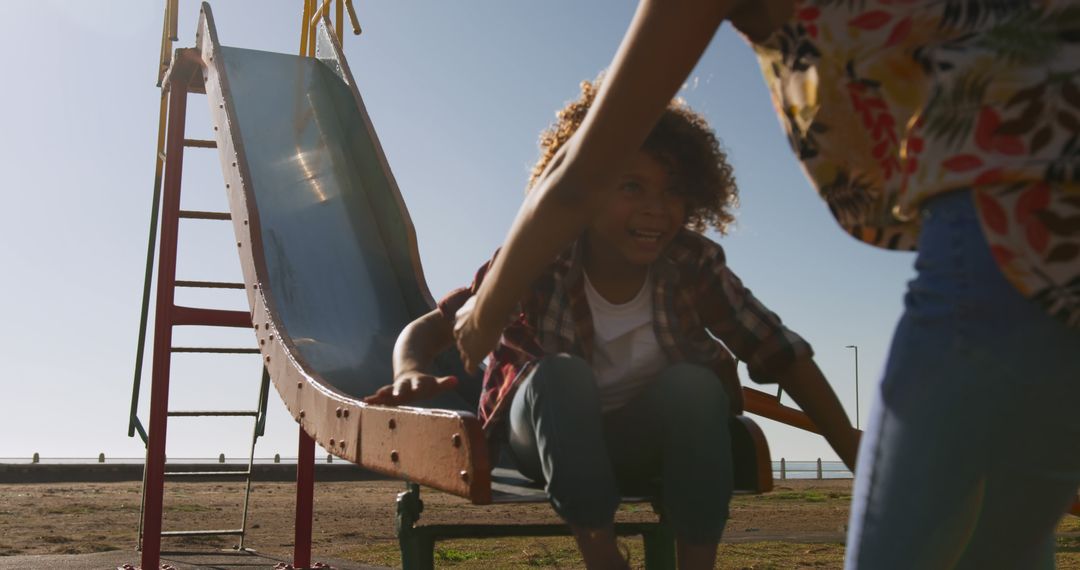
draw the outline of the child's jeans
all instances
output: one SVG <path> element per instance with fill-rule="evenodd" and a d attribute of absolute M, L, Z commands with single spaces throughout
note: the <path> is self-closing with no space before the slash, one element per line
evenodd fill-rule
<path fill-rule="evenodd" d="M 728 398 L 717 376 L 702 366 L 677 363 L 664 371 L 626 406 L 603 415 L 591 366 L 579 357 L 563 355 L 545 357 L 517 389 L 510 411 L 510 447 L 522 473 L 538 481 L 546 481 L 546 489 L 557 513 L 571 525 L 592 529 L 611 524 L 622 493 L 642 495 L 660 492 L 664 517 L 681 539 L 700 544 L 719 540 L 725 526 L 733 485 Z"/>
<path fill-rule="evenodd" d="M 870 423 L 861 443 L 848 538 L 846 567 L 867 569 L 998 568 L 1053 568 L 1054 529 L 1080 485 L 1080 333 L 1051 318 L 1007 283 L 989 252 L 968 190 L 935 197 L 926 204 L 915 278 L 909 285 L 905 312 L 897 329 Z"/>

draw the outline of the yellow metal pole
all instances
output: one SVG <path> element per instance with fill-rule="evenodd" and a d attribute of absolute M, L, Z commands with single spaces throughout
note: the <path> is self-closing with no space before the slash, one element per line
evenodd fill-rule
<path fill-rule="evenodd" d="M 155 178 L 155 193 L 160 191 L 160 182 L 163 174 L 166 124 L 168 109 L 168 95 L 167 90 L 162 90 L 159 112 L 159 126 L 156 151 Z"/>
<path fill-rule="evenodd" d="M 307 53 L 308 34 L 309 28 L 308 23 L 312 15 L 313 7 L 315 0 L 304 0 L 304 5 L 302 17 L 302 24 L 299 56 L 305 56 Z"/>
<path fill-rule="evenodd" d="M 344 0 L 337 0 L 335 8 L 336 8 L 336 33 L 339 44 L 343 42 L 344 18 Z"/>
<path fill-rule="evenodd" d="M 166 7 L 166 13 L 163 19 L 163 23 L 161 37 L 161 43 L 159 55 L 159 68 L 157 82 L 157 86 L 160 87 L 165 73 L 167 69 L 167 55 L 166 44 L 168 40 L 168 26 L 167 5 Z"/>
<path fill-rule="evenodd" d="M 161 45 L 161 50 L 159 56 L 159 68 L 157 82 L 157 87 L 161 86 L 165 75 L 170 65 L 172 50 L 172 43 L 170 33 L 171 22 L 170 13 L 170 7 L 172 0 L 165 0 Z"/>
<path fill-rule="evenodd" d="M 354 9 L 352 0 L 344 0 L 347 11 L 349 15 L 353 30 L 354 35 L 360 35 L 362 31 L 356 14 Z"/>
<path fill-rule="evenodd" d="M 170 0 L 168 8 L 169 12 L 169 18 L 170 41 L 178 41 L 178 6 L 179 0 Z"/>
<path fill-rule="evenodd" d="M 331 2 L 331 0 L 324 0 L 322 4 L 316 12 L 310 23 L 310 28 L 308 32 L 308 57 L 315 57 L 315 35 L 317 23 L 322 17 L 328 13 Z"/>

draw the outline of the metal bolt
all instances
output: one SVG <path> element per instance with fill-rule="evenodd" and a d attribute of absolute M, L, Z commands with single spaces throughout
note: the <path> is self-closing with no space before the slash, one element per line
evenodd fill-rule
<path fill-rule="evenodd" d="M 341 448 L 345 448 L 346 446 L 346 442 L 345 440 L 341 440 L 339 443 L 339 445 Z"/>
<path fill-rule="evenodd" d="M 269 355 L 265 357 L 266 362 L 270 362 L 271 358 Z"/>
<path fill-rule="evenodd" d="M 297 389 L 302 389 L 303 385 L 302 381 L 298 381 L 297 384 Z"/>
<path fill-rule="evenodd" d="M 345 418 L 348 418 L 350 413 L 348 408 L 346 408 L 343 410 L 343 414 Z"/>
<path fill-rule="evenodd" d="M 270 341 L 274 340 L 274 335 L 272 334 L 268 337 Z"/>
<path fill-rule="evenodd" d="M 336 440 L 333 438 L 331 438 L 329 442 L 330 446 L 335 446 L 336 444 Z"/>
<path fill-rule="evenodd" d="M 216 126 L 213 127 L 214 131 L 218 131 L 219 130 L 218 126 L 214 125 Z"/>
<path fill-rule="evenodd" d="M 236 162 L 232 162 L 232 167 L 236 167 L 237 163 Z"/>
<path fill-rule="evenodd" d="M 454 447 L 457 448 L 461 446 L 462 439 L 461 438 L 460 434 L 453 434 L 452 437 L 452 442 Z"/>
<path fill-rule="evenodd" d="M 304 410 L 300 410 L 299 415 L 300 418 L 304 418 L 305 416 L 306 415 Z"/>
<path fill-rule="evenodd" d="M 241 242 L 237 242 L 237 248 L 242 247 L 242 243 Z"/>
<path fill-rule="evenodd" d="M 467 471 L 463 470 L 459 472 L 459 474 L 462 481 L 467 483 L 469 480 L 469 475 Z"/>
<path fill-rule="evenodd" d="M 267 322 L 268 323 L 264 323 L 264 329 L 268 329 L 269 327 L 269 323 Z"/>
<path fill-rule="evenodd" d="M 265 345 L 265 339 L 260 339 L 260 345 Z"/>
<path fill-rule="evenodd" d="M 339 407 L 337 407 L 335 411 L 335 413 L 336 417 L 341 418 L 342 416 L 342 409 Z"/>
<path fill-rule="evenodd" d="M 397 451 L 396 450 L 392 450 L 390 456 L 392 462 L 397 463 L 399 460 L 399 455 Z"/>
<path fill-rule="evenodd" d="M 230 188 L 230 184 L 226 183 L 225 185 L 226 189 L 229 189 Z"/>
<path fill-rule="evenodd" d="M 394 429 L 396 428 L 396 422 L 394 419 L 390 419 L 388 423 L 389 429 L 393 430 Z"/>

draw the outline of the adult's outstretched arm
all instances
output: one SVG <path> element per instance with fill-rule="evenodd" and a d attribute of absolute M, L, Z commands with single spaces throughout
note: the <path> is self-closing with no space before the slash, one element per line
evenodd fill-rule
<path fill-rule="evenodd" d="M 615 176 L 641 145 L 708 45 L 719 25 L 727 19 L 752 39 L 763 37 L 787 18 L 792 9 L 792 0 L 642 0 L 587 116 L 576 134 L 567 142 L 528 195 L 509 232 L 500 256 L 496 259 L 479 290 L 474 310 L 461 313 L 455 325 L 455 338 L 467 368 L 474 371 L 484 356 L 493 349 L 509 312 L 546 265 L 581 234 L 607 199 Z"/>

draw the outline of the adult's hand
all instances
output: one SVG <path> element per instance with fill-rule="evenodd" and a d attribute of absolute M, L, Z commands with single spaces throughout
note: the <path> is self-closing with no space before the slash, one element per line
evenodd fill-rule
<path fill-rule="evenodd" d="M 456 387 L 459 380 L 453 376 L 436 377 L 432 375 L 420 372 L 407 372 L 398 376 L 392 384 L 382 387 L 372 395 L 364 398 L 364 402 L 368 404 L 394 406 L 430 398 Z"/>

